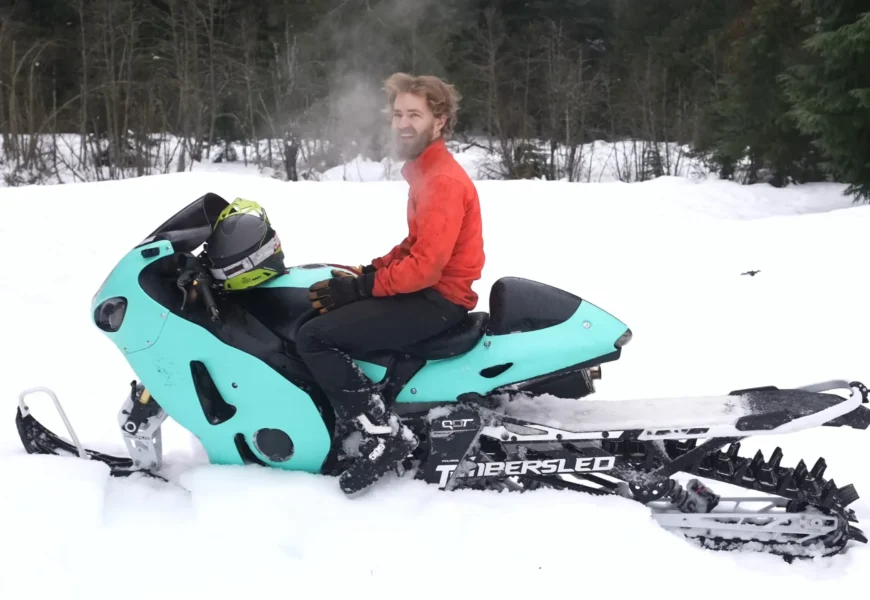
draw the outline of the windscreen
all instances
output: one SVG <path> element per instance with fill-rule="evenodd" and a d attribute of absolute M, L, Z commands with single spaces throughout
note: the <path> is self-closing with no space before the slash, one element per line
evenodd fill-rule
<path fill-rule="evenodd" d="M 213 227 L 222 210 L 230 204 L 219 195 L 212 193 L 207 193 L 176 213 L 144 239 L 138 246 L 144 245 L 157 240 L 167 240 L 172 242 L 176 252 L 191 252 L 205 242 L 211 233 Z"/>

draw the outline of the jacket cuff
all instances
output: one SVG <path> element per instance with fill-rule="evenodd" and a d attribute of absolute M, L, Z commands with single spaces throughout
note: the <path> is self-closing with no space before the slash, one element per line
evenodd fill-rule
<path fill-rule="evenodd" d="M 367 298 L 372 296 L 375 280 L 375 274 L 374 271 L 366 273 L 364 270 L 364 274 L 356 278 L 357 283 L 359 287 L 358 288 L 362 296 Z"/>

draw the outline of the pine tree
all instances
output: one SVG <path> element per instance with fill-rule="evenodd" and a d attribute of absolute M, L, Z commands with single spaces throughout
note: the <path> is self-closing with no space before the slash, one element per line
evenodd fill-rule
<path fill-rule="evenodd" d="M 732 39 L 726 67 L 727 71 L 719 81 L 720 96 L 712 105 L 710 120 L 712 131 L 712 159 L 724 177 L 732 177 L 738 170 L 745 173 L 744 179 L 748 184 L 765 180 L 778 187 L 793 181 L 804 182 L 820 179 L 822 175 L 811 138 L 801 133 L 787 116 L 791 107 L 782 87 L 776 84 L 777 77 L 788 67 L 804 36 L 802 31 L 808 21 L 790 0 L 757 0 L 740 16 L 732 22 L 725 36 Z"/>
<path fill-rule="evenodd" d="M 804 45 L 808 56 L 782 77 L 788 96 L 794 105 L 790 114 L 801 131 L 812 136 L 826 159 L 824 166 L 836 179 L 850 184 L 844 193 L 854 196 L 855 201 L 870 202 L 870 71 L 866 68 L 870 57 L 870 12 L 860 13 L 857 2 L 822 0 L 807 0 L 802 7 L 807 14 L 822 15 L 812 27 L 811 34 Z"/>

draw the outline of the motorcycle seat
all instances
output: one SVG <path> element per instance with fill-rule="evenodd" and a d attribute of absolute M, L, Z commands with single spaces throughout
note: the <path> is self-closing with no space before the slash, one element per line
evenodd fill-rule
<path fill-rule="evenodd" d="M 427 339 L 423 340 L 403 349 L 407 354 L 425 360 L 439 360 L 454 357 L 468 352 L 478 343 L 484 332 L 490 315 L 485 312 L 471 312 L 458 324 L 442 333 Z"/>

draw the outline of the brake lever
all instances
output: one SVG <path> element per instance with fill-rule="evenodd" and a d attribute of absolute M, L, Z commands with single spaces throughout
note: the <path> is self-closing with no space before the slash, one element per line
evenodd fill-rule
<path fill-rule="evenodd" d="M 220 320 L 219 312 L 216 305 L 211 289 L 211 278 L 206 274 L 199 272 L 193 280 L 193 285 L 199 289 L 200 289 L 206 307 L 210 314 L 210 318 L 214 323 Z"/>
<path fill-rule="evenodd" d="M 186 270 L 178 277 L 176 284 L 181 292 L 183 297 L 180 310 L 184 311 L 189 294 L 186 288 L 187 285 L 191 282 L 192 278 L 190 272 Z"/>

